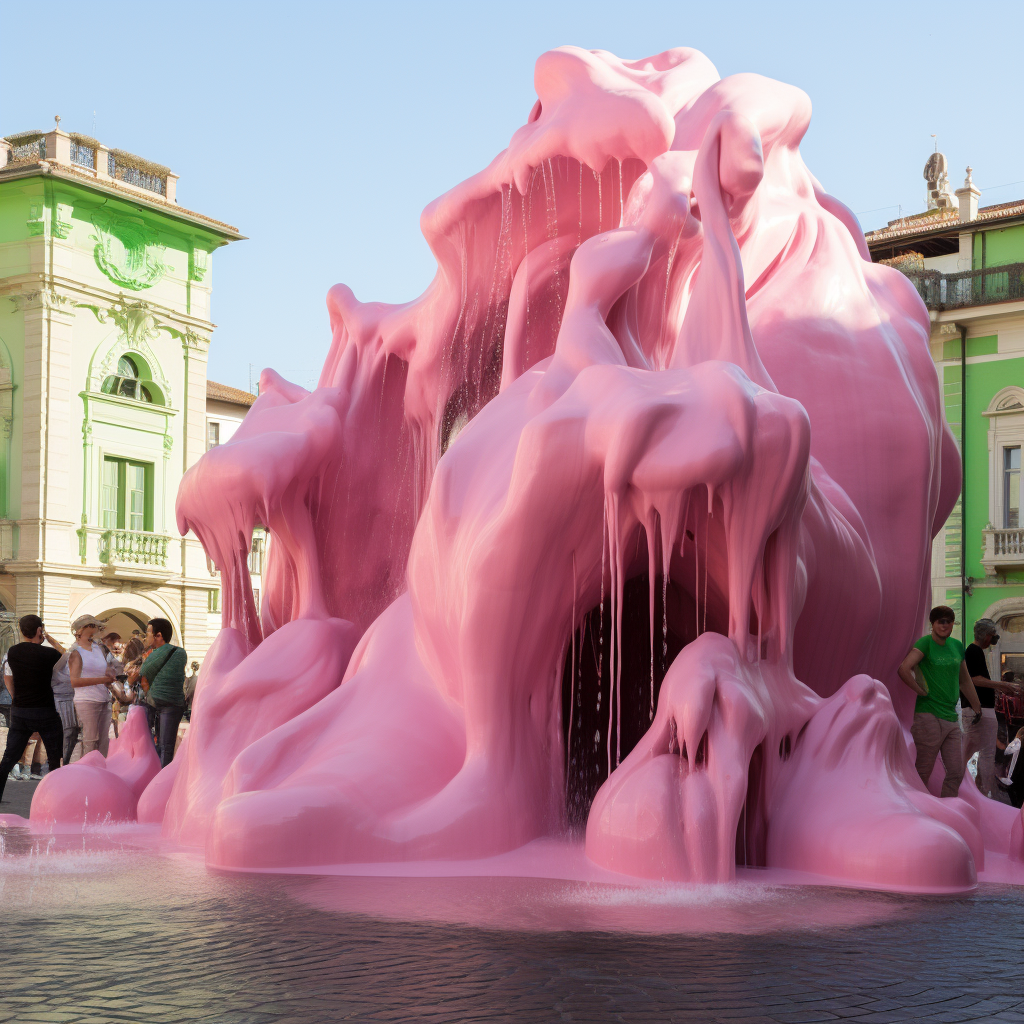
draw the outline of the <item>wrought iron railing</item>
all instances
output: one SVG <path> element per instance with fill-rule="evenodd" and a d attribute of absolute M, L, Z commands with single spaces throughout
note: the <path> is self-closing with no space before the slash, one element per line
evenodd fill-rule
<path fill-rule="evenodd" d="M 45 159 L 46 153 L 46 143 L 45 138 L 42 134 L 27 140 L 19 139 L 16 135 L 11 143 L 11 160 L 16 161 L 30 159 Z"/>
<path fill-rule="evenodd" d="M 166 177 L 147 172 L 139 168 L 119 161 L 113 153 L 108 153 L 108 173 L 110 177 L 161 195 L 166 195 Z"/>
<path fill-rule="evenodd" d="M 949 274 L 931 270 L 903 272 L 915 286 L 926 306 L 934 310 L 948 310 L 1014 300 L 1024 300 L 1024 262 Z"/>
<path fill-rule="evenodd" d="M 93 170 L 95 163 L 95 149 L 90 146 L 76 142 L 72 140 L 70 146 L 72 164 L 73 163 Z"/>

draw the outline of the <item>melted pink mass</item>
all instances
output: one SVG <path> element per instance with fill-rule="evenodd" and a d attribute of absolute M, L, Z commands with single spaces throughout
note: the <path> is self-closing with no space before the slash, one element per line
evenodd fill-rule
<path fill-rule="evenodd" d="M 537 106 L 491 166 L 428 206 L 421 223 L 439 268 L 424 296 L 404 306 L 361 303 L 341 284 L 327 297 L 334 339 L 318 388 L 311 393 L 265 370 L 258 400 L 231 441 L 208 452 L 184 479 L 178 498 L 179 529 L 193 529 L 224 576 L 223 627 L 204 664 L 187 744 L 144 791 L 109 758 L 111 816 L 161 823 L 168 839 L 205 848 L 208 864 L 223 868 L 295 868 L 359 862 L 481 858 L 575 831 L 596 865 L 635 876 L 696 881 L 730 880 L 739 865 L 795 869 L 865 886 L 939 891 L 973 886 L 987 851 L 1024 860 L 1020 816 L 977 796 L 939 800 L 919 782 L 908 745 L 914 697 L 894 671 L 919 632 L 929 604 L 929 544 L 960 491 L 959 456 L 943 418 L 925 307 L 901 273 L 870 262 L 857 221 L 805 168 L 798 148 L 811 114 L 801 90 L 750 74 L 721 79 L 703 54 L 678 48 L 638 62 L 564 46 L 536 62 Z M 72 769 L 40 785 L 32 817 L 82 819 Z M 257 615 L 246 563 L 254 523 L 272 534 L 263 604 Z"/>

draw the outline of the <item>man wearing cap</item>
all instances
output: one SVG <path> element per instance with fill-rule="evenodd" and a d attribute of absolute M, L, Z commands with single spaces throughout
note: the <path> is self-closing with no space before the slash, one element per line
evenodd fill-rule
<path fill-rule="evenodd" d="M 75 619 L 71 627 L 77 641 L 69 653 L 68 668 L 74 693 L 75 709 L 82 728 L 82 756 L 96 749 L 106 757 L 108 751 L 111 720 L 110 708 L 111 698 L 110 685 L 117 673 L 107 665 L 105 648 L 92 640 L 97 630 L 103 628 L 103 623 L 90 615 L 82 615 Z"/>
<path fill-rule="evenodd" d="M 18 620 L 23 641 L 9 648 L 3 682 L 12 696 L 12 713 L 6 748 L 0 763 L 0 800 L 3 794 L 8 774 L 21 757 L 31 736 L 38 731 L 44 743 L 50 770 L 60 768 L 63 728 L 55 707 L 50 682 L 53 669 L 63 652 L 62 648 L 46 634 L 40 617 L 31 613 Z M 44 639 L 53 646 L 43 646 Z"/>
<path fill-rule="evenodd" d="M 982 718 L 970 724 L 963 741 L 963 759 L 965 766 L 975 752 L 979 753 L 976 781 L 979 790 L 987 796 L 995 789 L 995 756 L 998 727 L 995 709 L 995 699 L 997 692 L 1016 694 L 1020 690 L 1014 683 L 991 679 L 984 652 L 999 641 L 998 626 L 992 619 L 983 618 L 976 621 L 974 628 L 974 642 L 966 647 L 965 662 L 977 692 L 982 711 Z"/>

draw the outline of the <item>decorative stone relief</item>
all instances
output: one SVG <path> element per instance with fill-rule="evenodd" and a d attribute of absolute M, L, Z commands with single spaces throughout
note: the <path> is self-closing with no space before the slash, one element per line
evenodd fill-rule
<path fill-rule="evenodd" d="M 30 235 L 40 235 L 45 234 L 46 210 L 45 200 L 41 198 L 30 200 L 29 213 L 27 221 L 28 231 Z"/>
<path fill-rule="evenodd" d="M 196 282 L 202 282 L 207 272 L 209 264 L 209 253 L 204 250 L 196 248 L 191 251 L 189 263 L 189 280 Z"/>
<path fill-rule="evenodd" d="M 69 204 L 56 203 L 53 210 L 52 221 L 52 230 L 54 235 L 61 239 L 66 239 L 70 234 L 73 224 L 72 218 L 73 212 L 73 206 Z"/>
<path fill-rule="evenodd" d="M 71 297 L 47 290 L 37 290 L 9 296 L 10 301 L 16 311 L 25 311 L 39 308 L 63 313 L 70 316 L 75 316 L 73 309 L 76 304 Z"/>
<path fill-rule="evenodd" d="M 168 269 L 163 258 L 165 246 L 158 244 L 156 234 L 140 220 L 117 215 L 105 209 L 99 209 L 91 217 L 96 232 L 91 236 L 96 243 L 94 255 L 98 268 L 115 284 L 136 291 L 151 287 L 163 278 Z"/>
<path fill-rule="evenodd" d="M 162 329 L 172 336 L 180 340 L 184 349 L 199 349 L 204 343 L 209 345 L 209 339 L 202 336 L 190 328 L 181 331 L 162 324 Z"/>
<path fill-rule="evenodd" d="M 152 381 L 160 388 L 167 406 L 171 406 L 171 391 L 169 382 L 163 375 L 156 355 L 149 344 L 158 337 L 161 330 L 176 334 L 174 330 L 158 322 L 147 303 L 143 301 L 128 301 L 122 297 L 117 300 L 108 308 L 86 304 L 77 304 L 92 311 L 100 323 L 113 323 L 119 331 L 118 337 L 97 365 L 94 361 L 90 371 L 88 387 L 90 391 L 99 391 L 105 378 L 115 372 L 118 360 L 126 352 L 133 351 L 142 356 L 148 365 Z"/>

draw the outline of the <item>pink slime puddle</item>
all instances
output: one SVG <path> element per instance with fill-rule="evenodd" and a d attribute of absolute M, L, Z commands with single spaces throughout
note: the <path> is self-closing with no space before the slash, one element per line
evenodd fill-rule
<path fill-rule="evenodd" d="M 195 532 L 224 577 L 223 627 L 203 666 L 187 748 L 139 794 L 140 772 L 96 764 L 54 773 L 31 815 L 59 827 L 138 817 L 221 871 L 322 872 L 331 864 L 478 862 L 566 835 L 570 791 L 580 786 L 587 867 L 656 882 L 726 883 L 750 866 L 840 884 L 915 892 L 969 891 L 987 869 L 1017 879 L 1024 856 L 1022 818 L 987 800 L 936 798 L 919 782 L 906 736 L 915 698 L 894 674 L 928 610 L 930 542 L 959 493 L 959 463 L 928 348 L 930 321 L 914 288 L 898 271 L 870 263 L 856 218 L 814 180 L 798 153 L 811 108 L 802 91 L 751 74 L 720 78 L 704 55 L 681 47 L 637 62 L 563 46 L 537 60 L 535 110 L 491 166 L 428 206 L 421 223 L 439 270 L 423 297 L 399 307 L 360 302 L 340 284 L 327 297 L 333 341 L 318 387 L 311 393 L 265 370 L 258 400 L 231 441 L 210 451 L 185 477 L 178 496 L 178 527 Z M 625 593 L 638 580 L 647 592 L 649 672 L 634 669 Z M 259 614 L 247 570 L 249 538 L 257 521 L 272 535 Z M 589 634 L 596 673 L 583 672 Z"/>
<path fill-rule="evenodd" d="M 476 861 L 336 865 L 306 872 L 266 871 L 299 903 L 330 913 L 357 914 L 398 921 L 451 924 L 511 931 L 605 931 L 653 934 L 757 934 L 778 931 L 851 929 L 920 913 L 917 901 L 836 888 L 834 880 L 788 871 L 740 868 L 733 884 L 703 884 L 642 881 L 603 870 L 587 859 L 580 842 L 538 840 L 517 851 Z M 0 833 L 0 876 L 75 876 L 133 869 L 168 871 L 152 858 L 166 858 L 188 868 L 203 867 L 201 850 L 173 847 L 151 826 L 126 825 L 84 828 L 77 835 L 68 830 L 52 832 L 15 815 L 4 815 L 0 821 L 9 831 Z M 1022 881 L 1020 869 L 1006 871 L 1006 857 L 995 856 L 994 870 L 985 872 L 982 882 Z M 235 876 L 239 873 L 215 871 L 215 875 Z"/>

